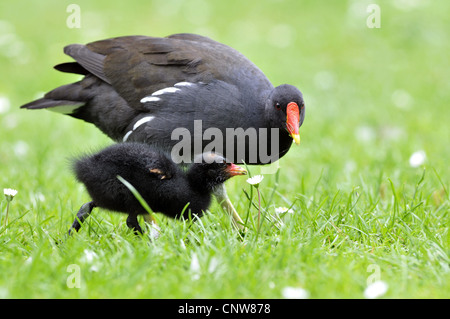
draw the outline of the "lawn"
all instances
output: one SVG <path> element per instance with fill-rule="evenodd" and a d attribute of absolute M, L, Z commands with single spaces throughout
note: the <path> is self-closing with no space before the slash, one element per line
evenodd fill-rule
<path fill-rule="evenodd" d="M 369 28 L 367 7 L 372 1 L 179 1 L 175 0 L 114 2 L 77 0 L 81 15 L 79 28 L 70 28 L 69 2 L 52 0 L 44 2 L 19 0 L 0 2 L 0 186 L 19 191 L 9 205 L 8 223 L 5 227 L 7 200 L 0 194 L 0 298 L 365 298 L 366 288 L 375 282 L 382 282 L 387 290 L 379 293 L 381 298 L 450 298 L 450 235 L 449 231 L 450 191 L 450 112 L 449 49 L 450 29 L 447 22 L 450 3 L 446 1 L 379 1 L 381 28 Z M 215 203 L 200 221 L 175 221 L 157 215 L 162 230 L 160 238 L 136 237 L 126 226 L 124 216 L 96 209 L 78 234 L 69 239 L 66 234 L 79 207 L 90 199 L 70 170 L 70 158 L 112 144 L 111 140 L 90 124 L 51 112 L 19 110 L 19 106 L 60 85 L 75 81 L 80 77 L 54 71 L 51 66 L 71 60 L 62 53 L 64 45 L 129 34 L 164 36 L 179 32 L 191 32 L 210 36 L 239 50 L 261 68 L 275 85 L 286 83 L 294 84 L 303 92 L 306 104 L 306 119 L 300 130 L 302 142 L 281 159 L 277 174 L 250 167 L 251 174 L 265 174 L 259 188 L 261 195 L 262 227 L 257 228 L 258 202 L 256 189 L 246 182 L 246 177 L 235 177 L 226 184 L 229 195 L 243 219 L 248 221 L 248 230 L 244 237 L 233 230 L 229 217 Z M 280 213 L 280 207 L 291 208 L 287 213 Z"/>

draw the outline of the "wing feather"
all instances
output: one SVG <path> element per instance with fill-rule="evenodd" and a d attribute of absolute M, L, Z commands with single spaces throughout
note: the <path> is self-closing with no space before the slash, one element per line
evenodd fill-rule
<path fill-rule="evenodd" d="M 237 87 L 247 87 L 247 97 L 261 98 L 257 95 L 262 91 L 271 90 L 273 86 L 260 69 L 239 52 L 230 47 L 203 36 L 192 34 L 175 34 L 164 38 L 141 36 L 129 36 L 114 38 L 93 42 L 86 45 L 74 44 L 65 47 L 65 53 L 74 58 L 81 67 L 64 65 L 61 69 L 79 71 L 75 73 L 81 73 L 83 68 L 110 85 L 131 107 L 138 110 L 142 108 L 141 99 L 159 90 L 170 87 L 179 82 L 206 83 L 219 80 Z"/>

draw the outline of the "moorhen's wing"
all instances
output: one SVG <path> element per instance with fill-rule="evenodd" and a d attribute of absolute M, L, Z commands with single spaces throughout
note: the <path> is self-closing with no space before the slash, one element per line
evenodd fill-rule
<path fill-rule="evenodd" d="M 164 38 L 140 36 L 127 36 L 103 40 L 90 43 L 85 46 L 77 44 L 66 46 L 65 52 L 76 60 L 83 68 L 111 85 L 124 100 L 134 109 L 143 110 L 141 99 L 159 90 L 170 87 L 179 82 L 204 83 L 220 80 L 240 88 L 244 88 L 248 91 L 246 95 L 254 93 L 257 98 L 258 92 L 265 91 L 273 87 L 262 71 L 240 53 L 230 47 L 205 37 L 192 34 L 177 34 Z M 55 67 L 62 71 L 80 73 L 84 71 L 72 64 L 66 63 Z"/>

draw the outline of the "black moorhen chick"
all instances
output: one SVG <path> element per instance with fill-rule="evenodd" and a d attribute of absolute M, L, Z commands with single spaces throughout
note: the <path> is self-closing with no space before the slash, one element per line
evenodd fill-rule
<path fill-rule="evenodd" d="M 175 129 L 184 128 L 190 133 L 189 149 L 183 149 L 182 161 L 191 161 L 195 155 L 203 152 L 213 138 L 204 132 L 212 127 L 223 134 L 221 138 L 215 136 L 215 151 L 222 154 L 234 163 L 265 164 L 276 161 L 288 151 L 293 141 L 300 143 L 299 128 L 303 122 L 305 110 L 302 94 L 296 87 L 286 84 L 274 87 L 261 70 L 235 49 L 203 36 L 192 34 L 175 34 L 164 38 L 141 36 L 125 36 L 93 42 L 86 45 L 74 44 L 65 47 L 63 51 L 77 61 L 54 66 L 59 71 L 85 75 L 81 81 L 59 87 L 49 92 L 42 98 L 21 106 L 27 109 L 50 109 L 92 123 L 115 141 L 133 141 L 155 144 L 169 153 L 179 141 L 180 136 L 171 136 Z M 225 132 L 229 128 L 242 130 Z M 249 128 L 256 129 L 254 137 Z M 198 140 L 201 147 L 193 145 Z M 194 120 L 201 120 L 197 126 Z"/>
<path fill-rule="evenodd" d="M 200 216 L 210 205 L 212 192 L 232 176 L 246 174 L 246 170 L 227 161 L 224 157 L 211 152 L 200 154 L 186 172 L 179 167 L 166 155 L 158 149 L 142 143 L 119 143 L 106 148 L 98 153 L 82 157 L 74 162 L 73 168 L 78 180 L 84 184 L 92 200 L 81 207 L 69 232 L 78 231 L 82 223 L 89 215 L 94 207 L 99 207 L 114 211 L 128 214 L 127 226 L 137 232 L 142 232 L 137 220 L 138 215 L 150 216 L 128 188 L 116 176 L 120 176 L 136 188 L 136 189 L 154 212 L 160 212 L 170 217 L 175 218 L 182 216 L 186 217 L 190 214 Z"/>

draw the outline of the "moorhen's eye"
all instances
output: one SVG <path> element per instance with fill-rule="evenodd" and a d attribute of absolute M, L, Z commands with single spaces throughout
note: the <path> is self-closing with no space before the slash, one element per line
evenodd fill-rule
<path fill-rule="evenodd" d="M 278 110 L 282 109 L 281 108 L 281 104 L 280 103 L 276 103 L 275 108 Z"/>

